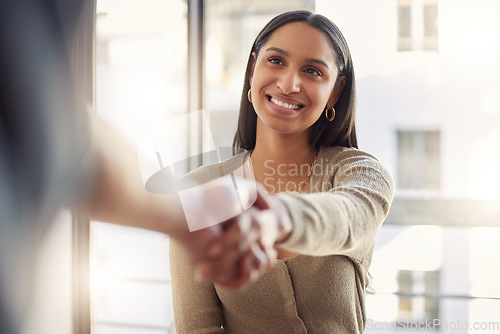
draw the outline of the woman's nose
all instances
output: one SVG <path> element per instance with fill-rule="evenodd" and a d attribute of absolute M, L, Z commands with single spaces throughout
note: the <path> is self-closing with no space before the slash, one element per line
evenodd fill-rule
<path fill-rule="evenodd" d="M 283 72 L 279 78 L 277 84 L 281 91 L 285 94 L 297 93 L 300 92 L 300 78 L 298 73 L 297 72 L 290 69 L 290 70 L 283 71 Z"/>

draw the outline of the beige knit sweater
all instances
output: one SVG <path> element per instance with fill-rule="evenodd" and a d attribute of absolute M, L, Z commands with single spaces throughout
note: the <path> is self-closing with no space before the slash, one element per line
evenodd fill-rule
<path fill-rule="evenodd" d="M 171 242 L 170 255 L 175 324 L 178 333 L 242 333 L 321 333 L 363 333 L 366 324 L 365 305 L 365 290 L 368 284 L 368 272 L 378 231 L 388 212 L 393 196 L 393 180 L 383 165 L 370 155 L 354 148 L 332 147 L 320 150 L 308 194 L 286 193 L 276 194 L 289 209 L 294 225 L 292 235 L 279 247 L 303 254 L 291 259 L 277 260 L 272 268 L 246 289 L 240 292 L 229 290 L 217 285 L 197 282 L 193 278 L 193 272 L 179 245 Z M 207 182 L 220 176 L 220 165 L 209 165 L 196 170 L 188 175 L 190 179 L 200 182 Z M 240 170 L 247 153 L 243 153 L 223 162 L 223 173 Z"/>

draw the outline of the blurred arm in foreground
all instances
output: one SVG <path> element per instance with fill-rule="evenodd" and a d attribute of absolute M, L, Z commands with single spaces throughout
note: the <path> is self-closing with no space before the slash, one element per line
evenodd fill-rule
<path fill-rule="evenodd" d="M 271 245 L 263 244 L 261 240 L 262 236 L 247 226 L 243 231 L 238 227 L 239 234 L 231 233 L 242 215 L 236 216 L 220 224 L 204 224 L 208 220 L 211 212 L 216 215 L 227 209 L 223 206 L 205 205 L 209 202 L 192 199 L 193 205 L 183 208 L 178 196 L 151 194 L 144 189 L 135 152 L 116 129 L 94 115 L 91 119 L 92 127 L 91 154 L 94 165 L 94 175 L 91 179 L 93 185 L 87 201 L 80 202 L 80 206 L 94 219 L 128 226 L 137 227 L 169 234 L 171 238 L 182 244 L 192 265 L 196 268 L 200 278 L 224 285 L 230 288 L 241 288 L 256 278 L 258 274 L 270 267 L 274 252 Z M 255 182 L 246 181 L 239 185 L 245 207 L 267 208 L 268 204 L 261 190 L 255 194 Z M 229 193 L 235 192 L 231 181 L 217 185 L 198 188 L 197 197 L 207 200 L 211 199 L 222 204 Z M 194 210 L 198 212 L 198 224 L 207 227 L 190 232 L 184 210 Z"/>

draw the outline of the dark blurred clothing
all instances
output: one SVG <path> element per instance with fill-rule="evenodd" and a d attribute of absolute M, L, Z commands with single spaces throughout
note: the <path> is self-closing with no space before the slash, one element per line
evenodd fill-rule
<path fill-rule="evenodd" d="M 83 1 L 63 0 L 1 0 L 0 5 L 0 333 L 16 333 L 29 296 L 33 278 L 33 269 L 38 246 L 54 215 L 60 207 L 73 203 L 86 191 L 83 185 L 88 183 L 91 170 L 87 152 L 89 146 L 90 132 L 84 105 L 73 88 L 73 81 L 67 40 L 73 33 Z"/>

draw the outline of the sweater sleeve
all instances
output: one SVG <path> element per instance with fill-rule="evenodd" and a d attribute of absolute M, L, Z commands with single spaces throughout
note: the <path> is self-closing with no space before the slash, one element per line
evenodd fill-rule
<path fill-rule="evenodd" d="M 182 248 L 178 243 L 171 239 L 169 252 L 171 273 L 174 316 L 175 326 L 177 334 L 208 334 L 225 333 L 222 328 L 223 320 L 221 309 L 221 303 L 216 293 L 214 285 L 206 282 L 199 282 L 194 279 L 194 272 Z"/>
<path fill-rule="evenodd" d="M 283 193 L 275 195 L 282 200 L 289 210 L 294 226 L 290 237 L 279 245 L 282 248 L 306 255 L 320 256 L 329 255 L 345 255 L 358 262 L 363 262 L 370 253 L 373 248 L 378 231 L 389 210 L 393 197 L 394 188 L 391 175 L 382 164 L 370 155 L 355 149 L 346 149 L 336 154 L 328 163 L 322 164 L 321 187 L 320 192 L 305 194 Z"/>

